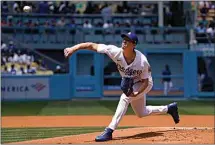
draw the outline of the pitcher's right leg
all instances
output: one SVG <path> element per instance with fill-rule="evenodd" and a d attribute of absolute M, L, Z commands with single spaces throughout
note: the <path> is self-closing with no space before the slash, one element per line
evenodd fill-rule
<path fill-rule="evenodd" d="M 112 139 L 112 134 L 115 129 L 116 129 L 122 118 L 125 114 L 127 111 L 128 106 L 130 102 L 130 98 L 128 97 L 124 94 L 122 94 L 115 113 L 110 124 L 109 125 L 102 134 L 96 137 L 95 141 L 99 142 L 103 141 L 107 141 Z"/>

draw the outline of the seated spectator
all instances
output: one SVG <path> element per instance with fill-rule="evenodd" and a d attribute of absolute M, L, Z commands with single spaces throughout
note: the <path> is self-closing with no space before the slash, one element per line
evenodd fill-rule
<path fill-rule="evenodd" d="M 6 20 L 2 18 L 1 22 L 1 26 L 8 26 L 7 21 Z"/>
<path fill-rule="evenodd" d="M 212 23 L 212 21 L 209 25 L 209 26 L 206 31 L 211 41 L 214 42 L 215 40 L 214 36 L 215 38 L 215 24 Z"/>
<path fill-rule="evenodd" d="M 73 19 L 71 19 L 70 23 L 68 25 L 69 28 L 75 28 L 76 27 L 75 20 Z"/>
<path fill-rule="evenodd" d="M 3 62 L 3 57 L 1 57 L 1 66 L 4 66 L 5 64 L 4 60 Z"/>
<path fill-rule="evenodd" d="M 208 20 L 206 20 L 206 16 L 202 16 L 202 20 L 198 23 L 201 23 L 203 26 L 207 28 L 208 26 Z"/>
<path fill-rule="evenodd" d="M 198 27 L 196 29 L 196 33 L 199 34 L 205 34 L 206 30 L 206 29 L 202 23 L 200 23 Z"/>
<path fill-rule="evenodd" d="M 12 19 L 8 19 L 8 26 L 11 26 L 9 27 L 13 26 L 13 20 Z"/>
<path fill-rule="evenodd" d="M 66 12 L 63 10 L 67 7 L 66 6 L 65 2 L 61 1 L 60 4 L 58 11 L 61 15 L 62 14 Z"/>
<path fill-rule="evenodd" d="M 60 17 L 62 18 L 57 22 L 57 26 L 61 26 L 62 27 L 66 25 L 66 23 L 64 17 Z"/>
<path fill-rule="evenodd" d="M 3 53 L 7 51 L 7 47 L 6 42 L 5 44 L 2 40 L 1 43 L 1 52 L 3 52 Z"/>
<path fill-rule="evenodd" d="M 105 30 L 106 35 L 107 34 L 110 34 L 111 33 L 111 29 L 109 29 L 113 27 L 113 25 L 109 20 L 103 24 L 103 28 L 108 30 Z"/>
<path fill-rule="evenodd" d="M 49 12 L 49 6 L 47 1 L 42 1 L 44 2 L 40 2 L 39 5 L 39 13 L 44 14 L 48 14 Z"/>
<path fill-rule="evenodd" d="M 8 13 L 9 11 L 9 10 L 8 6 L 7 1 L 3 1 L 1 5 L 1 12 L 4 13 Z"/>
<path fill-rule="evenodd" d="M 90 28 L 88 29 L 92 28 L 92 24 L 87 20 L 86 20 L 83 25 L 84 28 Z"/>
<path fill-rule="evenodd" d="M 19 72 L 18 70 L 17 75 L 22 75 L 27 73 L 25 72 L 23 67 L 21 65 Z"/>
<path fill-rule="evenodd" d="M 23 26 L 23 24 L 22 20 L 17 20 L 16 26 Z"/>
<path fill-rule="evenodd" d="M 207 14 L 209 10 L 209 8 L 206 3 L 204 5 L 200 10 L 202 16 L 207 16 Z"/>
<path fill-rule="evenodd" d="M 17 63 L 21 64 L 22 62 L 21 51 L 19 49 L 18 53 L 14 53 L 13 59 L 13 63 Z"/>
<path fill-rule="evenodd" d="M 111 6 L 106 3 L 101 10 L 101 13 L 103 17 L 104 21 L 111 20 L 112 10 Z"/>
<path fill-rule="evenodd" d="M 55 70 L 54 73 L 57 74 L 62 74 L 63 72 L 60 66 L 58 65 L 57 65 Z"/>
<path fill-rule="evenodd" d="M 9 53 L 8 56 L 8 60 L 7 58 L 8 62 L 13 62 L 13 58 L 14 54 L 13 53 Z"/>
<path fill-rule="evenodd" d="M 200 24 L 196 29 L 196 39 L 198 42 L 199 43 L 207 43 L 208 42 L 206 32 L 206 26 L 205 28 L 203 24 Z"/>
<path fill-rule="evenodd" d="M 199 1 L 199 7 L 200 9 L 204 7 L 205 5 L 208 9 L 209 5 L 209 2 L 205 1 Z"/>
<path fill-rule="evenodd" d="M 13 63 L 11 66 L 10 72 L 12 75 L 16 75 L 17 71 L 16 72 L 15 65 Z"/>
<path fill-rule="evenodd" d="M 4 75 L 5 74 L 9 74 L 9 72 L 7 66 L 4 66 L 4 70 L 1 71 L 1 74 Z"/>
<path fill-rule="evenodd" d="M 14 53 L 16 49 L 13 41 L 10 41 L 8 46 L 8 50 L 10 53 Z"/>
<path fill-rule="evenodd" d="M 20 5 L 21 1 L 15 1 L 13 5 L 13 13 L 15 13 L 16 14 L 21 12 L 20 7 Z"/>
<path fill-rule="evenodd" d="M 105 29 L 108 28 L 113 27 L 113 25 L 109 20 L 107 21 L 103 24 L 103 28 Z"/>
<path fill-rule="evenodd" d="M 54 14 L 56 10 L 55 11 L 56 8 L 52 1 L 50 1 L 48 2 L 49 8 L 49 14 Z"/>
<path fill-rule="evenodd" d="M 31 65 L 29 63 L 27 66 L 26 73 L 29 74 L 35 74 L 36 73 L 35 69 L 31 68 Z"/>
<path fill-rule="evenodd" d="M 94 8 L 91 1 L 90 0 L 87 4 L 87 6 L 84 12 L 86 14 L 93 14 L 93 8 Z"/>

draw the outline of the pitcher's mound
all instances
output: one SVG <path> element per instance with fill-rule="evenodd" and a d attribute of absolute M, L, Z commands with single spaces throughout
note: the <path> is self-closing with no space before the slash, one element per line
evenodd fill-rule
<path fill-rule="evenodd" d="M 191 144 L 201 144 L 205 143 L 210 144 L 214 144 L 214 128 L 199 128 L 189 127 L 191 128 L 183 127 L 179 127 L 175 128 L 171 127 L 142 127 L 140 128 L 132 128 L 128 129 L 116 130 L 113 135 L 113 140 L 107 142 L 103 142 L 103 143 L 110 144 L 116 144 L 121 143 L 119 144 L 136 143 L 148 143 L 146 144 L 153 143 L 166 143 L 170 144 L 174 143 Z M 59 137 L 43 139 L 35 140 L 20 142 L 15 143 L 15 144 L 19 143 L 24 144 L 65 144 L 84 143 L 88 144 L 92 143 L 95 144 L 96 142 L 94 141 L 95 137 L 101 133 L 102 132 L 95 132 L 97 133 L 93 133 L 78 135 Z M 98 142 L 100 145 L 101 143 Z"/>

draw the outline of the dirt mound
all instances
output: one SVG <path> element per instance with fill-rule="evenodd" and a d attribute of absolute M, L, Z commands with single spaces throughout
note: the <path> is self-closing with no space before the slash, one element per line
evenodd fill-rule
<path fill-rule="evenodd" d="M 119 144 L 136 143 L 165 143 L 171 144 L 175 143 L 176 144 L 180 143 L 185 144 L 201 144 L 205 143 L 210 144 L 214 144 L 214 128 L 209 128 L 179 127 L 175 128 L 167 127 L 143 127 L 139 128 L 134 128 L 128 129 L 116 130 L 113 135 L 113 140 L 106 142 L 103 143 L 108 144 L 114 144 L 121 143 Z M 14 144 L 68 144 L 81 143 L 85 144 L 98 143 L 94 141 L 95 137 L 101 133 L 99 132 L 95 132 L 97 133 L 93 133 L 78 135 L 59 137 L 43 139 L 34 140 L 21 142 L 17 142 Z"/>

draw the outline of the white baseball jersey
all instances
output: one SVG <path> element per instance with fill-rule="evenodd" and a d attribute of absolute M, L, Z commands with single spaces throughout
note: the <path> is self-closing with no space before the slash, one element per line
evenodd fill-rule
<path fill-rule="evenodd" d="M 124 77 L 130 77 L 134 78 L 134 82 L 137 82 L 141 80 L 141 79 L 145 79 L 148 78 L 151 85 L 153 85 L 153 80 L 152 80 L 150 64 L 149 64 L 147 59 L 144 54 L 143 54 L 139 51 L 135 49 L 134 49 L 136 53 L 136 56 L 134 60 L 131 64 L 127 64 L 123 54 L 123 49 L 112 45 L 99 44 L 98 47 L 97 52 L 107 54 L 116 64 L 121 76 Z"/>

